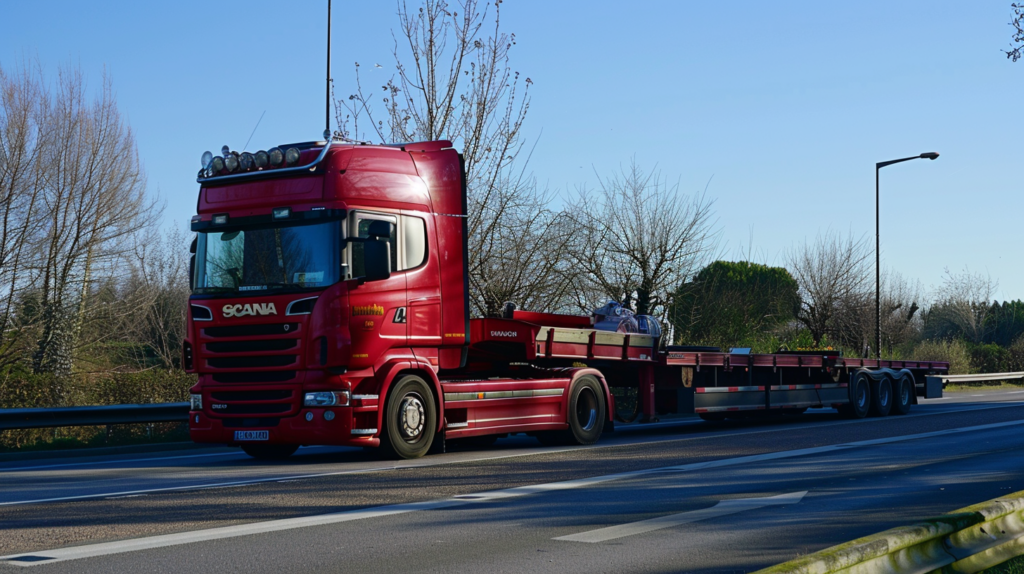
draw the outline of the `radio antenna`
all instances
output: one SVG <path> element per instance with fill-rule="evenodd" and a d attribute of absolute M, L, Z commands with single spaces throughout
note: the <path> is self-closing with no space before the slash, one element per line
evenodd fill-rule
<path fill-rule="evenodd" d="M 243 147 L 243 151 L 247 148 L 260 123 L 265 114 L 266 110 L 264 110 L 256 124 L 253 131 L 251 133 L 249 138 Z"/>
<path fill-rule="evenodd" d="M 326 57 L 327 66 L 325 120 L 325 128 L 324 135 L 326 141 L 331 138 L 330 120 L 331 88 L 331 0 L 328 0 L 327 13 L 327 59 Z"/>

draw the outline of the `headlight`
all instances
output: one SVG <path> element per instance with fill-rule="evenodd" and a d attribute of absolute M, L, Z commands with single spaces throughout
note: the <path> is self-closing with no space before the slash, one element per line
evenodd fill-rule
<path fill-rule="evenodd" d="M 255 164 L 257 168 L 264 168 L 268 166 L 269 162 L 269 154 L 265 151 L 259 150 L 255 155 Z"/>
<path fill-rule="evenodd" d="M 282 150 L 278 146 L 270 149 L 268 153 L 269 157 L 270 164 L 274 167 L 278 167 L 283 163 L 284 159 L 284 154 Z"/>
<path fill-rule="evenodd" d="M 293 147 L 286 150 L 285 155 L 285 161 L 289 166 L 294 165 L 299 162 L 300 155 L 300 151 L 296 148 Z"/>
<path fill-rule="evenodd" d="M 190 411 L 202 411 L 202 394 L 190 394 Z"/>
<path fill-rule="evenodd" d="M 239 166 L 239 160 L 237 155 L 232 154 L 227 156 L 224 160 L 225 166 L 229 172 L 233 172 L 237 170 Z"/>
<path fill-rule="evenodd" d="M 214 157 L 211 162 L 210 167 L 215 175 L 225 168 L 224 159 L 220 157 Z"/>
<path fill-rule="evenodd" d="M 304 400 L 304 407 L 344 406 L 348 405 L 350 396 L 349 391 L 341 391 L 329 392 L 313 392 L 305 393 Z"/>
<path fill-rule="evenodd" d="M 255 159 L 252 153 L 244 152 L 239 157 L 239 164 L 242 171 L 248 171 L 252 169 L 255 165 Z"/>

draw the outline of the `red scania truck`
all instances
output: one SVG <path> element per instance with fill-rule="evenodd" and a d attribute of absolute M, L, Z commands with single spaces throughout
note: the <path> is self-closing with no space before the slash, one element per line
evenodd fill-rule
<path fill-rule="evenodd" d="M 384 146 L 337 142 L 325 134 L 325 140 L 277 147 L 266 152 L 203 154 L 197 215 L 192 218 L 193 286 L 182 362 L 199 380 L 191 390 L 190 432 L 194 441 L 236 445 L 257 458 L 284 458 L 301 445 L 377 446 L 393 457 L 416 458 L 449 440 L 471 438 L 482 443 L 510 433 L 531 433 L 544 442 L 593 443 L 619 419 L 686 411 L 711 419 L 834 407 L 852 417 L 906 413 L 918 398 L 941 396 L 941 388 L 927 383 L 925 375 L 946 373 L 948 363 L 843 358 L 838 352 L 752 354 L 748 351 L 666 345 L 655 328 L 640 333 L 596 329 L 592 318 L 507 310 L 503 317 L 471 319 L 469 308 L 466 187 L 463 159 L 447 140 Z"/>

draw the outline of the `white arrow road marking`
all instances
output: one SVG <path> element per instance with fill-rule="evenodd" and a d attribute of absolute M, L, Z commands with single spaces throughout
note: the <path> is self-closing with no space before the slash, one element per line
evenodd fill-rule
<path fill-rule="evenodd" d="M 769 497 L 722 500 L 713 507 L 598 529 L 577 534 L 553 538 L 557 540 L 590 543 L 596 543 L 690 523 L 706 520 L 757 509 L 767 506 L 795 504 L 800 502 L 808 491 L 802 491 Z"/>
<path fill-rule="evenodd" d="M 368 518 L 402 514 L 417 511 L 450 508 L 478 502 L 493 501 L 549 492 L 582 488 L 613 481 L 632 479 L 665 472 L 683 472 L 743 465 L 761 462 L 837 452 L 854 448 L 889 444 L 934 437 L 1023 425 L 1024 420 L 1019 420 L 906 435 L 801 449 L 768 453 L 613 474 L 595 477 L 460 495 L 449 499 L 376 507 L 329 514 L 261 522 L 174 534 L 1 556 L 0 563 L 27 566 L 141 550 L 315 526 L 339 523 Z M 344 473 L 326 473 L 321 476 L 327 476 Z M 289 477 L 278 477 L 270 480 L 281 480 Z M 221 486 L 235 486 L 229 483 Z"/>

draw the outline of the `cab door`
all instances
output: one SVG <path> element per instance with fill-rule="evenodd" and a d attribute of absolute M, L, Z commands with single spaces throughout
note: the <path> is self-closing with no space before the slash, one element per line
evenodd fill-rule
<path fill-rule="evenodd" d="M 391 276 L 387 279 L 366 282 L 359 285 L 353 285 L 349 293 L 349 312 L 352 341 L 352 367 L 357 368 L 371 366 L 382 353 L 390 348 L 407 346 L 407 309 L 408 303 L 406 275 L 399 270 L 399 217 L 392 214 L 357 210 L 349 215 L 348 237 L 367 238 L 369 225 L 374 221 L 386 221 L 392 224 L 389 241 L 391 264 Z M 347 278 L 355 279 L 365 275 L 363 264 L 363 245 L 358 242 L 347 242 Z"/>

